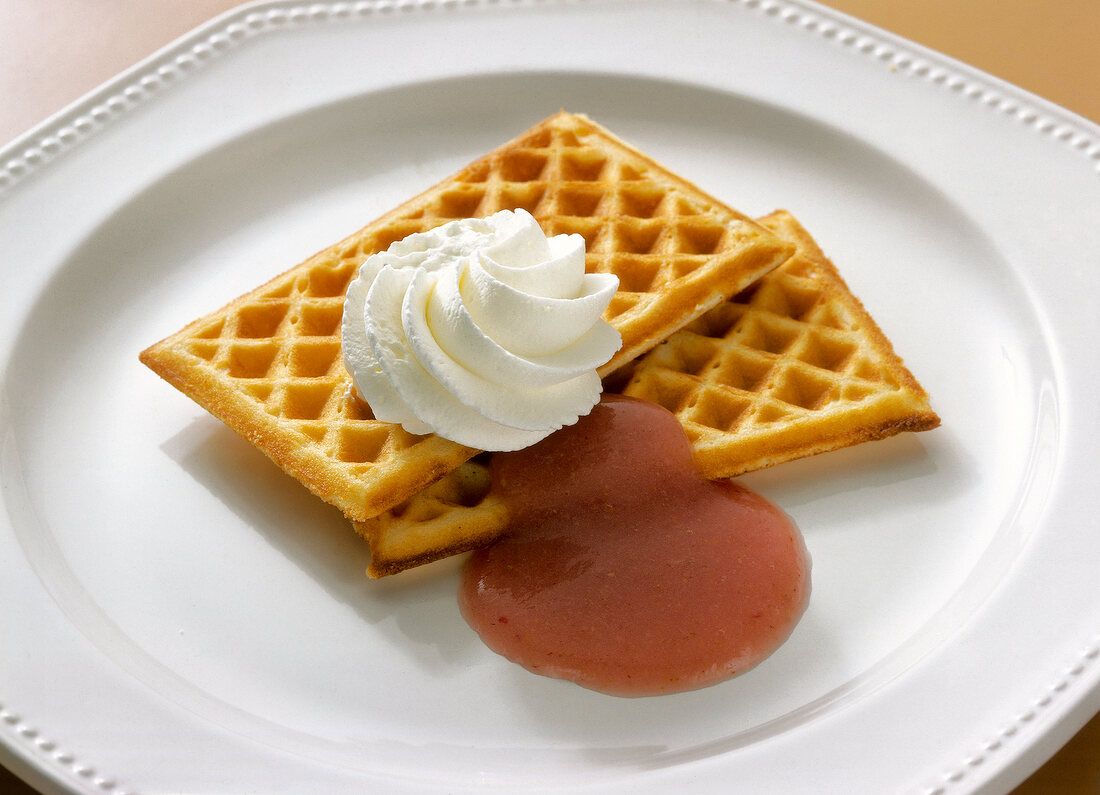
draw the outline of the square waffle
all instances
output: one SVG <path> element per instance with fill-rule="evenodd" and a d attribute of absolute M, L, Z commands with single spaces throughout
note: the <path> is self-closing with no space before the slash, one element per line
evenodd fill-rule
<path fill-rule="evenodd" d="M 682 329 L 638 361 L 622 393 L 658 403 L 676 414 L 690 439 L 701 474 L 710 479 L 727 478 L 810 455 L 910 431 L 935 428 L 940 420 L 930 407 L 927 394 L 893 350 L 892 345 L 809 234 L 790 213 L 778 210 L 760 222 L 797 245 L 797 253 L 784 265 Z"/>
<path fill-rule="evenodd" d="M 618 275 L 620 287 L 604 316 L 623 336 L 623 348 L 600 371 L 606 375 L 786 260 L 794 247 L 672 173 L 587 118 L 563 112 L 548 119 L 348 237 L 265 284 L 143 351 L 141 361 L 259 448 L 312 491 L 358 522 L 398 505 L 478 452 L 433 435 L 414 436 L 396 425 L 375 420 L 369 408 L 354 396 L 341 359 L 340 329 L 344 294 L 362 262 L 394 241 L 456 219 L 487 216 L 499 210 L 523 208 L 532 213 L 547 234 L 578 233 L 586 239 L 586 269 Z"/>
<path fill-rule="evenodd" d="M 930 429 L 940 424 L 923 389 L 893 351 L 892 346 L 809 234 L 790 213 L 779 210 L 759 221 L 797 246 L 797 253 L 785 264 L 685 327 L 619 374 L 604 380 L 608 390 L 656 402 L 674 412 L 686 430 L 701 472 L 710 479 L 730 477 L 798 458 L 904 432 Z M 379 577 L 494 541 L 506 528 L 507 512 L 491 492 L 487 463 L 475 458 L 457 472 L 373 520 L 353 524 L 373 549 L 369 575 Z"/>

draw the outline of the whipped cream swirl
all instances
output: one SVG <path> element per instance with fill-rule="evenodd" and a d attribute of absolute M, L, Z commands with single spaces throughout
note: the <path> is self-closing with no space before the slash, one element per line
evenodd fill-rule
<path fill-rule="evenodd" d="M 342 328 L 343 359 L 358 393 L 379 420 L 398 423 L 413 434 L 433 433 L 473 448 L 502 451 L 524 448 L 588 413 L 599 400 L 602 384 L 596 372 L 621 346 L 620 334 L 601 317 L 619 285 L 615 275 L 585 273 L 584 240 L 577 234 L 547 238 L 529 212 L 505 210 L 486 218 L 453 221 L 426 232 L 413 234 L 367 259 L 346 294 Z"/>

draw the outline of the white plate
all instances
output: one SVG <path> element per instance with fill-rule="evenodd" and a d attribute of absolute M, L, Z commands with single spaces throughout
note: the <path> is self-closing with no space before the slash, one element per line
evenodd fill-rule
<path fill-rule="evenodd" d="M 1007 791 L 1100 708 L 1100 552 L 1095 475 L 1100 436 L 1095 410 L 1100 198 L 1100 130 L 1094 125 L 980 73 L 815 5 L 790 2 L 424 2 L 262 4 L 215 19 L 0 151 L 0 358 L 3 368 L 0 452 L 0 734 L 6 761 L 46 790 L 109 793 L 537 790 L 942 793 Z M 944 427 L 777 468 L 743 479 L 790 511 L 802 527 L 815 562 L 813 605 L 788 644 L 756 671 L 718 687 L 674 697 L 622 701 L 528 674 L 488 652 L 462 622 L 455 605 L 456 562 L 380 583 L 365 580 L 366 551 L 344 522 L 237 437 L 138 365 L 138 350 L 346 233 L 561 107 L 586 112 L 730 204 L 755 215 L 786 206 L 814 232 L 932 395 Z"/>

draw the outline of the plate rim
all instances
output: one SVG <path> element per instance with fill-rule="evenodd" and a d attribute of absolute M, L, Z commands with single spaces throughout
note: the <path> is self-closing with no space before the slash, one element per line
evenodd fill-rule
<path fill-rule="evenodd" d="M 354 0 L 316 0 L 249 0 L 202 23 L 96 87 L 0 147 L 0 202 L 10 190 L 101 130 L 110 126 L 200 68 L 249 40 L 306 24 L 339 24 L 377 15 L 466 11 L 477 8 L 509 11 L 532 7 L 622 5 L 630 0 Z M 980 69 L 840 11 L 809 0 L 701 0 L 712 4 L 736 7 L 768 16 L 806 34 L 833 40 L 858 55 L 975 101 L 989 109 L 1015 118 L 1058 145 L 1069 146 L 1091 161 L 1093 170 L 1100 178 L 1100 124 Z M 665 5 L 676 0 L 645 0 L 648 4 Z"/>

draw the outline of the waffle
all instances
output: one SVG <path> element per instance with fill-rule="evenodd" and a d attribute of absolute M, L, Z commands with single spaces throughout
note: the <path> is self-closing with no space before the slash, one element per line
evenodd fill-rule
<path fill-rule="evenodd" d="M 604 375 L 652 347 L 675 330 L 788 259 L 794 248 L 747 218 L 721 204 L 584 117 L 562 111 L 333 246 L 142 352 L 141 361 L 259 448 L 317 495 L 359 522 L 399 504 L 479 452 L 432 435 L 413 436 L 396 425 L 375 420 L 368 407 L 354 397 L 341 359 L 340 330 L 344 292 L 364 259 L 395 241 L 455 219 L 486 216 L 502 209 L 530 210 L 547 234 L 579 233 L 587 240 L 586 269 L 618 275 L 621 285 L 604 316 L 623 335 L 623 348 L 599 371 Z"/>
<path fill-rule="evenodd" d="M 676 414 L 691 441 L 699 471 L 709 479 L 728 478 L 795 459 L 909 431 L 927 430 L 940 424 L 924 390 L 894 352 L 891 344 L 805 229 L 788 212 L 777 211 L 760 222 L 798 245 L 798 252 L 786 264 L 684 328 L 638 361 L 623 394 L 656 402 Z"/>
<path fill-rule="evenodd" d="M 903 432 L 931 429 L 940 423 L 923 389 L 893 352 L 893 347 L 804 228 L 786 211 L 777 211 L 759 221 L 798 246 L 797 253 L 785 264 L 674 335 L 638 361 L 625 373 L 604 379 L 608 390 L 657 402 L 677 414 L 690 440 L 700 471 L 711 480 L 730 477 L 798 458 Z M 446 476 L 429 491 L 412 496 L 400 509 L 354 526 L 372 545 L 371 576 L 378 577 L 490 542 L 506 529 L 507 513 L 489 490 L 489 474 L 485 464 L 471 460 L 461 478 Z"/>
<path fill-rule="evenodd" d="M 377 578 L 487 545 L 498 539 L 507 527 L 508 517 L 506 507 L 490 489 L 491 481 L 487 458 L 480 456 L 467 461 L 438 480 L 393 508 L 369 520 L 352 522 L 354 529 L 370 546 L 372 556 L 366 573 Z"/>

